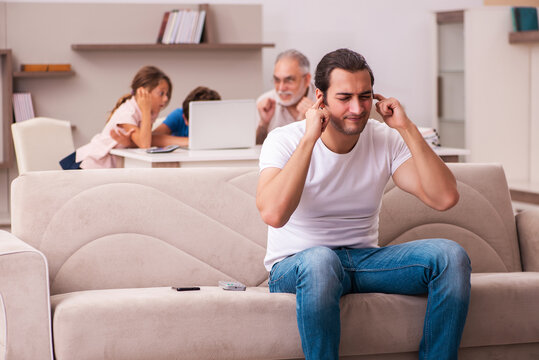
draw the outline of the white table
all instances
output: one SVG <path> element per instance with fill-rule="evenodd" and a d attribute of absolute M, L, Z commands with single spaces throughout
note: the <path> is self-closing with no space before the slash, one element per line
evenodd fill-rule
<path fill-rule="evenodd" d="M 143 149 L 112 149 L 110 153 L 117 156 L 120 163 L 120 168 L 123 159 L 123 167 L 128 168 L 139 167 L 200 167 L 223 166 L 247 166 L 254 167 L 258 166 L 258 160 L 260 153 L 261 146 L 246 149 L 196 150 L 177 149 L 170 153 L 149 154 Z"/>
<path fill-rule="evenodd" d="M 192 150 L 178 149 L 171 153 L 149 154 L 143 149 L 112 149 L 110 153 L 117 156 L 121 167 L 144 167 L 148 168 L 153 167 L 199 167 L 222 166 L 258 166 L 258 162 L 261 146 L 254 146 L 256 147 L 245 149 L 209 150 Z M 459 162 L 458 156 L 469 155 L 471 151 L 464 149 L 438 147 L 433 150 L 446 162 Z"/>

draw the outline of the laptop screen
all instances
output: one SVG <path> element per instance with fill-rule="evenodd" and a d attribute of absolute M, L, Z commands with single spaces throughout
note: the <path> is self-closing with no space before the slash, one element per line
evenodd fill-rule
<path fill-rule="evenodd" d="M 189 102 L 189 149 L 193 150 L 212 149 L 247 148 L 255 146 L 256 134 L 256 104 L 254 99 L 247 100 L 196 101 Z"/>

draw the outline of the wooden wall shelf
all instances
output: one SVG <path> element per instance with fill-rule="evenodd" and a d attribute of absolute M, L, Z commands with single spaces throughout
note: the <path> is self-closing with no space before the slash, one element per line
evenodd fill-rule
<path fill-rule="evenodd" d="M 437 24 L 442 24 L 463 23 L 464 21 L 464 10 L 458 10 L 454 11 L 437 12 L 436 15 Z"/>
<path fill-rule="evenodd" d="M 522 43 L 531 43 L 535 42 L 539 43 L 539 31 L 523 31 L 519 32 L 510 32 L 509 35 L 509 43 L 513 44 Z"/>
<path fill-rule="evenodd" d="M 492 5 L 513 6 L 517 6 L 522 7 L 526 6 L 533 7 L 538 7 L 539 5 L 539 0 L 484 0 L 484 5 Z"/>
<path fill-rule="evenodd" d="M 0 168 L 8 168 L 12 165 L 14 157 L 11 132 L 11 124 L 13 120 L 12 99 L 13 88 L 12 71 L 12 53 L 11 49 L 0 49 L 0 70 L 1 74 L 0 79 L 0 84 L 2 91 L 0 101 L 0 125 L 1 129 L 0 142 L 0 146 L 2 150 L 0 157 Z"/>
<path fill-rule="evenodd" d="M 249 50 L 259 50 L 266 47 L 271 48 L 276 45 L 272 43 L 201 43 L 199 44 L 72 44 L 71 46 L 72 50 L 79 51 L 147 51 L 166 50 L 170 51 L 193 50 L 216 50 L 221 51 L 232 50 L 236 51 Z"/>
<path fill-rule="evenodd" d="M 76 73 L 73 71 L 48 71 L 44 72 L 38 71 L 40 72 L 14 72 L 13 75 L 14 78 L 46 78 L 63 77 L 72 76 Z"/>

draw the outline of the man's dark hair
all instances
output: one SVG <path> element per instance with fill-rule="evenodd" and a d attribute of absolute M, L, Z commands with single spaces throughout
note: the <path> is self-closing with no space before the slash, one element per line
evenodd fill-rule
<path fill-rule="evenodd" d="M 371 69 L 363 56 L 349 49 L 342 48 L 326 54 L 321 60 L 317 66 L 315 76 L 315 85 L 324 95 L 324 102 L 326 102 L 326 96 L 330 83 L 330 75 L 333 70 L 337 68 L 352 72 L 366 70 L 369 72 L 372 86 L 374 83 L 374 77 Z"/>
<path fill-rule="evenodd" d="M 199 86 L 191 91 L 184 100 L 182 104 L 183 113 L 188 121 L 189 119 L 189 103 L 193 101 L 221 100 L 221 97 L 217 91 L 208 88 L 203 86 Z"/>

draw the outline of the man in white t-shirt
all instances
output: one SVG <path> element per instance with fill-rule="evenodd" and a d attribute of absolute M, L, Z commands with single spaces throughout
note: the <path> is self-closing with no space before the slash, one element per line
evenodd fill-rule
<path fill-rule="evenodd" d="M 313 104 L 315 99 L 314 86 L 311 82 L 310 65 L 309 61 L 303 54 L 296 50 L 291 49 L 283 52 L 278 55 L 275 62 L 273 77 L 274 89 L 262 94 L 257 100 L 257 117 L 256 144 L 262 144 L 268 133 L 275 128 L 286 125 L 305 118 L 305 113 Z"/>
<path fill-rule="evenodd" d="M 363 56 L 348 49 L 339 49 L 324 56 L 317 67 L 315 79 L 317 101 L 306 113 L 306 120 L 275 129 L 266 138 L 260 156 L 260 174 L 256 202 L 263 219 L 269 226 L 265 265 L 270 273 L 269 286 L 271 292 L 296 293 L 298 326 L 306 359 L 338 359 L 340 335 L 340 296 L 351 293 L 379 292 L 414 295 L 428 293 L 428 304 L 423 336 L 419 349 L 419 359 L 456 359 L 470 296 L 470 262 L 465 250 L 453 241 L 442 239 L 421 240 L 378 248 L 378 217 L 384 188 L 391 176 L 398 187 L 414 195 L 431 207 L 441 211 L 454 207 L 459 197 L 454 176 L 425 141 L 398 101 L 373 92 L 374 76 Z M 383 123 L 368 118 L 375 98 L 376 110 L 383 118 Z"/>

